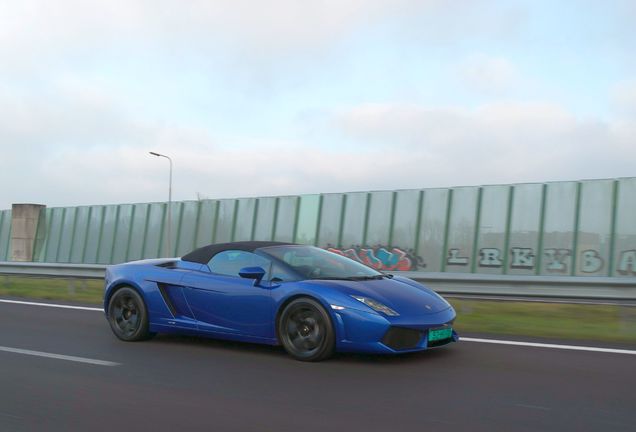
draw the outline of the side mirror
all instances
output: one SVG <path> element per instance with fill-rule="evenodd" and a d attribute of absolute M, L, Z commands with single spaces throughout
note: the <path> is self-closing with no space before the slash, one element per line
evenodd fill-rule
<path fill-rule="evenodd" d="M 243 278 L 249 279 L 253 279 L 256 281 L 256 285 L 260 284 L 261 281 L 267 272 L 261 267 L 256 266 L 254 267 L 246 267 L 242 268 L 239 272 L 239 276 Z"/>

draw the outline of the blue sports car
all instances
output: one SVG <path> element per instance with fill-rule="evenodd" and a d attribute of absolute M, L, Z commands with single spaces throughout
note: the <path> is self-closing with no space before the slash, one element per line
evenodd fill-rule
<path fill-rule="evenodd" d="M 158 333 L 182 333 L 282 346 L 294 358 L 305 361 L 317 361 L 327 358 L 335 352 L 396 353 L 419 351 L 457 341 L 458 337 L 452 326 L 456 315 L 454 309 L 440 296 L 428 288 L 407 278 L 381 273 L 346 257 L 312 246 L 273 242 L 235 242 L 201 247 L 180 258 L 143 260 L 107 267 L 105 282 L 104 309 L 113 332 L 120 340 L 131 341 L 147 339 Z"/>

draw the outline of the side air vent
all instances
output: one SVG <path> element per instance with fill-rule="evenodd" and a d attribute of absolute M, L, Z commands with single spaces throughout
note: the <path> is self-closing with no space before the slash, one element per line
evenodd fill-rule
<path fill-rule="evenodd" d="M 177 315 L 177 311 L 175 306 L 173 300 L 169 294 L 168 291 L 167 285 L 162 283 L 157 283 L 160 293 L 173 316 L 174 317 L 178 316 Z"/>
<path fill-rule="evenodd" d="M 171 314 L 176 318 L 186 318 L 195 319 L 188 304 L 183 292 L 183 287 L 159 282 L 157 282 L 157 286 L 162 297 Z"/>
<path fill-rule="evenodd" d="M 156 265 L 157 267 L 161 267 L 166 268 L 173 269 L 177 267 L 177 262 L 175 261 L 170 261 L 162 263 Z"/>

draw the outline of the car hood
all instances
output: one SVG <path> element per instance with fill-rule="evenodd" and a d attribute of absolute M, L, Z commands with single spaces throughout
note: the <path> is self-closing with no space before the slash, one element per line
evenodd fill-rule
<path fill-rule="evenodd" d="M 395 277 L 391 279 L 370 280 L 358 281 L 337 280 L 321 281 L 315 280 L 311 282 L 320 282 L 323 286 L 327 285 L 343 294 L 351 296 L 364 296 L 380 302 L 394 310 L 402 316 L 419 316 L 442 311 L 447 309 L 451 306 L 440 296 L 430 289 L 412 280 L 400 277 Z M 361 309 L 366 307 L 360 303 Z"/>

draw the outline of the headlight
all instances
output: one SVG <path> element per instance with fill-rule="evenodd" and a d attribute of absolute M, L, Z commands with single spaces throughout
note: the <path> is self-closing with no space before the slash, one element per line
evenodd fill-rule
<path fill-rule="evenodd" d="M 351 296 L 355 299 L 368 306 L 377 312 L 381 312 L 388 316 L 399 316 L 399 314 L 387 306 L 379 302 L 369 298 L 360 296 Z"/>

